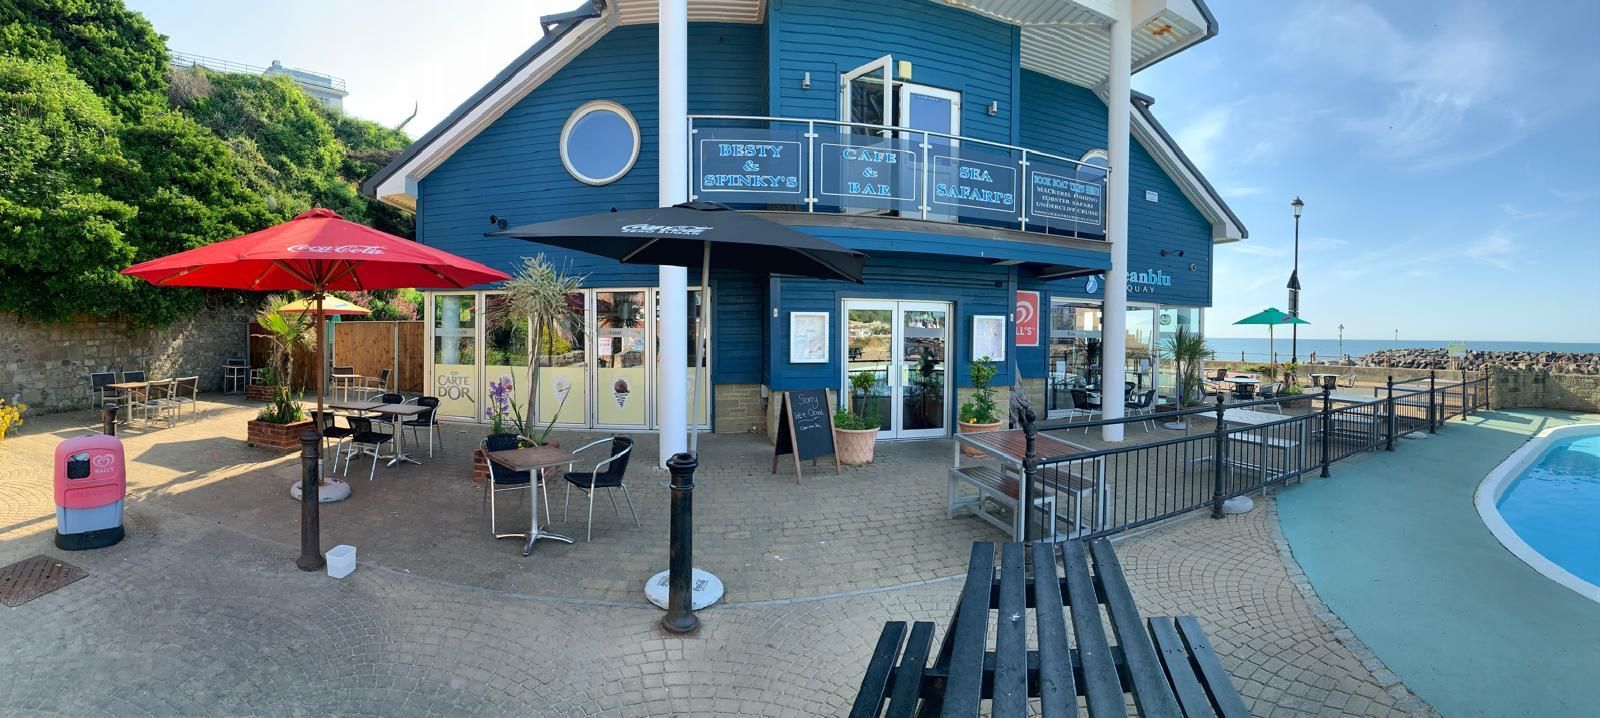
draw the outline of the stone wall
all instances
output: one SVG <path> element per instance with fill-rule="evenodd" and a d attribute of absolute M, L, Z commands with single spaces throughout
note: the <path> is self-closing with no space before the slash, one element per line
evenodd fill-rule
<path fill-rule="evenodd" d="M 221 309 L 204 309 L 165 328 L 136 328 L 127 320 L 86 318 L 64 323 L 43 323 L 0 312 L 0 398 L 18 399 L 29 406 L 29 413 L 46 413 L 88 408 L 91 403 L 87 375 L 92 371 L 145 370 L 151 378 L 199 377 L 201 392 L 221 389 L 221 367 L 227 359 L 247 357 L 247 328 L 251 313 L 241 306 Z"/>
<path fill-rule="evenodd" d="M 1003 426 L 1009 425 L 1009 407 L 1010 388 L 1002 386 L 993 386 L 993 395 L 996 405 L 996 412 Z M 970 400 L 975 391 L 972 387 L 958 387 L 956 394 L 955 412 L 959 419 L 959 408 L 965 403 Z M 1036 408 L 1036 416 L 1040 410 Z"/>
<path fill-rule="evenodd" d="M 1378 385 L 1385 384 L 1389 376 L 1393 376 L 1397 382 L 1401 382 L 1427 376 L 1429 370 L 1398 368 L 1342 366 L 1337 365 L 1301 366 L 1298 372 L 1301 378 L 1300 385 L 1310 387 L 1310 373 L 1336 373 L 1342 376 L 1353 376 L 1358 383 L 1364 385 Z M 1263 364 L 1263 362 L 1246 362 L 1210 360 L 1206 362 L 1206 375 L 1213 375 L 1217 368 L 1226 368 L 1231 371 L 1248 371 L 1252 368 Z M 1454 383 L 1460 381 L 1463 372 L 1455 370 L 1437 370 L 1437 381 L 1441 383 Z M 1469 371 L 1465 373 L 1468 379 L 1480 379 L 1481 373 Z"/>
<path fill-rule="evenodd" d="M 1496 368 L 1491 370 L 1491 408 L 1538 408 L 1600 413 L 1600 375 L 1554 374 L 1542 369 L 1518 369 Z"/>
<path fill-rule="evenodd" d="M 718 384 L 713 386 L 714 398 L 716 433 L 739 433 L 763 431 L 766 425 L 766 411 L 762 396 L 763 387 L 759 384 Z"/>

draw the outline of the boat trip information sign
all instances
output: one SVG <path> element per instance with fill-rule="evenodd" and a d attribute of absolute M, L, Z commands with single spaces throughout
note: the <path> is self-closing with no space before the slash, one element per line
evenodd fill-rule
<path fill-rule="evenodd" d="M 1027 215 L 1030 224 L 1040 224 L 1058 229 L 1098 235 L 1104 233 L 1104 187 L 1102 178 L 1088 179 L 1076 177 L 1077 168 L 1070 164 L 1041 159 L 1032 159 L 1029 166 Z"/>

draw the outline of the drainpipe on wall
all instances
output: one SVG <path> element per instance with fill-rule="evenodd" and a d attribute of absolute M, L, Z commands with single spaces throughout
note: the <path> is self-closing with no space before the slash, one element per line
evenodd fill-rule
<path fill-rule="evenodd" d="M 1110 245 L 1111 268 L 1106 274 L 1102 320 L 1102 378 L 1101 405 L 1104 419 L 1122 418 L 1125 414 L 1126 314 L 1129 190 L 1131 37 L 1133 18 L 1133 0 L 1116 0 L 1115 20 L 1109 28 L 1110 49 L 1107 98 L 1108 116 L 1108 161 L 1111 168 L 1107 178 L 1107 239 Z M 1102 426 L 1102 439 L 1108 442 L 1121 442 L 1124 437 L 1124 426 L 1119 423 Z"/>
<path fill-rule="evenodd" d="M 659 0 L 658 69 L 659 135 L 658 206 L 671 206 L 688 200 L 687 45 L 687 0 Z M 665 469 L 668 458 L 687 449 L 687 308 L 687 270 L 683 267 L 660 266 L 658 270 L 660 297 L 658 331 L 660 335 L 656 409 L 660 440 L 658 464 Z"/>

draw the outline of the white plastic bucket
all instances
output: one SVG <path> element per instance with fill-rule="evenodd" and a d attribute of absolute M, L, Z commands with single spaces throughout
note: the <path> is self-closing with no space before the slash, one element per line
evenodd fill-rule
<path fill-rule="evenodd" d="M 356 547 L 349 545 L 337 545 L 325 554 L 328 576 L 335 578 L 344 578 L 353 572 L 356 567 Z"/>

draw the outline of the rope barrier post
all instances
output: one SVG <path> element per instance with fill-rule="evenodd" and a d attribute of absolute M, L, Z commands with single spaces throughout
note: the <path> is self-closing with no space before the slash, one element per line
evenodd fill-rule
<path fill-rule="evenodd" d="M 1436 406 L 1436 370 L 1430 370 L 1429 383 L 1429 400 L 1428 413 L 1429 433 L 1436 433 L 1439 412 Z"/>
<path fill-rule="evenodd" d="M 1394 378 L 1390 374 L 1387 378 L 1387 398 L 1386 402 L 1388 421 L 1385 451 L 1394 452 L 1394 440 L 1398 424 L 1397 420 L 1396 405 L 1394 399 Z"/>

